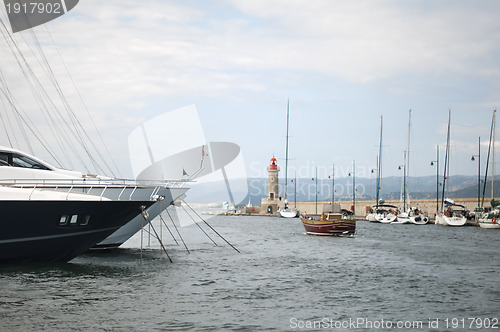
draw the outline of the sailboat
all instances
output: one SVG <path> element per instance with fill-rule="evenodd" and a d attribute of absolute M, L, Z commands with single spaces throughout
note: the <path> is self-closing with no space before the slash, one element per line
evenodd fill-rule
<path fill-rule="evenodd" d="M 478 224 L 481 228 L 490 229 L 500 229 L 500 203 L 494 199 L 494 164 L 495 142 L 495 124 L 496 109 L 493 112 L 491 128 L 490 135 L 490 140 L 487 166 L 489 162 L 489 156 L 490 148 L 492 151 L 492 166 L 493 164 L 491 175 L 491 210 L 488 212 L 483 212 L 478 220 Z M 486 170 L 483 191 L 483 202 L 484 200 L 484 196 L 486 185 L 486 180 L 488 171 L 488 165 Z"/>
<path fill-rule="evenodd" d="M 467 219 L 465 215 L 466 211 L 464 205 L 455 204 L 452 200 L 444 199 L 445 193 L 448 189 L 446 181 L 449 176 L 449 167 L 448 165 L 449 161 L 450 139 L 450 133 L 451 111 L 449 113 L 446 148 L 445 159 L 445 165 L 443 181 L 443 187 L 441 205 L 441 212 L 436 215 L 436 224 L 440 225 L 453 226 L 465 226 Z M 446 207 L 446 210 L 443 208 Z"/>
<path fill-rule="evenodd" d="M 403 177 L 401 195 L 401 199 L 403 202 L 403 211 L 397 214 L 397 219 L 391 223 L 396 224 L 411 224 L 422 225 L 428 223 L 428 218 L 416 207 L 411 207 L 408 188 L 410 149 L 411 115 L 411 108 L 409 111 L 408 133 L 407 144 L 407 149 L 404 154 Z"/>
<path fill-rule="evenodd" d="M 291 209 L 288 207 L 287 192 L 287 185 L 288 153 L 288 149 L 289 127 L 289 99 L 287 102 L 287 117 L 286 124 L 287 122 L 286 139 L 286 148 L 285 167 L 285 171 L 284 194 L 284 206 L 283 208 L 278 210 L 278 213 L 280 217 L 289 218 L 293 218 L 298 217 L 299 213 L 296 209 Z"/>
<path fill-rule="evenodd" d="M 380 192 L 382 176 L 382 143 L 383 121 L 383 117 L 381 114 L 380 121 L 380 128 L 379 151 L 379 156 L 377 162 L 377 173 L 376 196 L 376 204 L 372 207 L 371 212 L 366 216 L 366 220 L 373 222 L 390 223 L 396 219 L 396 215 L 395 212 L 397 208 L 396 206 L 385 204 L 383 200 L 380 199 Z"/>

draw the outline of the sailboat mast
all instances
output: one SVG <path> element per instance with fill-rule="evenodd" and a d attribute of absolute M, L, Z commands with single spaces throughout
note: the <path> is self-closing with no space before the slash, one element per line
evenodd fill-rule
<path fill-rule="evenodd" d="M 288 159 L 288 148 L 289 128 L 289 98 L 287 101 L 287 111 L 286 130 L 286 147 L 285 166 L 285 176 L 284 193 L 284 197 L 286 203 L 287 195 L 287 179 Z"/>
<path fill-rule="evenodd" d="M 443 177 L 444 177 L 443 182 L 442 198 L 441 203 L 441 211 L 445 210 L 444 209 L 444 203 L 445 189 L 447 193 L 448 192 L 447 187 L 448 185 L 446 181 L 449 173 L 448 166 L 449 153 L 450 141 L 450 130 L 451 114 L 451 110 L 449 110 L 449 115 L 447 133 L 447 139 L 445 155 L 445 161 Z"/>
<path fill-rule="evenodd" d="M 410 207 L 410 200 L 408 186 L 409 173 L 410 157 L 410 147 L 411 127 L 411 110 L 410 108 L 409 113 L 408 131 L 407 144 L 407 149 L 405 157 L 406 162 L 405 163 L 405 200 L 406 202 L 406 197 L 407 195 L 408 203 L 408 207 Z"/>
<path fill-rule="evenodd" d="M 378 206 L 380 198 L 380 194 L 382 170 L 382 142 L 383 122 L 383 117 L 381 114 L 380 119 L 380 130 L 379 149 L 378 172 L 378 180 L 376 196 L 377 201 L 376 204 Z"/>
<path fill-rule="evenodd" d="M 491 198 L 493 201 L 494 197 L 494 175 L 495 163 L 494 159 L 495 153 L 495 139 L 496 119 L 496 110 L 494 110 L 493 113 L 493 121 L 492 119 L 493 125 L 493 133 L 492 152 L 492 165 L 491 184 Z"/>
<path fill-rule="evenodd" d="M 482 203 L 481 206 L 484 206 L 484 200 L 486 188 L 486 183 L 488 174 L 489 162 L 491 150 L 492 145 L 493 145 L 492 164 L 492 168 L 493 169 L 494 169 L 494 137 L 495 121 L 495 117 L 496 111 L 495 109 L 492 118 L 492 120 L 490 132 L 490 139 L 488 151 L 486 167 L 485 176 L 483 187 Z M 493 198 L 493 175 L 494 171 L 492 170 L 492 185 L 491 183 L 492 189 L 492 200 Z"/>

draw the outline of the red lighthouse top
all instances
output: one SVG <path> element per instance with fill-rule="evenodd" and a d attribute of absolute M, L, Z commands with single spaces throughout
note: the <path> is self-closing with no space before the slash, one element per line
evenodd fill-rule
<path fill-rule="evenodd" d="M 267 168 L 268 171 L 279 171 L 279 168 L 276 163 L 276 158 L 273 156 L 271 159 L 271 163 Z"/>

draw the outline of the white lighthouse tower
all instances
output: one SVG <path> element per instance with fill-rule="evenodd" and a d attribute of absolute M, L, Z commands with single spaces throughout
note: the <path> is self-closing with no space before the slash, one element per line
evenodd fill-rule
<path fill-rule="evenodd" d="M 276 214 L 278 209 L 279 197 L 279 185 L 278 178 L 279 168 L 277 165 L 275 157 L 273 156 L 270 161 L 270 165 L 267 167 L 268 175 L 268 194 L 267 198 L 263 198 L 261 202 L 261 213 L 268 214 Z"/>

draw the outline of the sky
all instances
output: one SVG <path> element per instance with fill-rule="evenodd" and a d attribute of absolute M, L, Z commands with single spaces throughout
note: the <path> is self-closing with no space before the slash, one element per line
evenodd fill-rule
<path fill-rule="evenodd" d="M 182 1 L 84 0 L 65 15 L 29 31 L 18 32 L 14 36 L 20 45 L 29 45 L 33 31 L 67 99 L 84 124 L 94 122 L 123 178 L 132 176 L 127 145 L 128 135 L 141 123 L 167 112 L 195 104 L 207 141 L 232 142 L 240 146 L 248 177 L 264 177 L 270 158 L 274 155 L 283 169 L 285 161 L 286 113 L 288 99 L 290 104 L 289 151 L 289 176 L 310 177 L 317 166 L 323 178 L 331 174 L 334 164 L 336 177 L 348 176 L 355 160 L 357 176 L 372 177 L 371 170 L 377 168 L 381 115 L 383 119 L 382 176 L 401 176 L 400 166 L 407 146 L 409 112 L 411 108 L 410 176 L 435 175 L 436 147 L 440 146 L 440 166 L 442 170 L 449 110 L 451 110 L 451 141 L 450 174 L 477 175 L 477 161 L 471 161 L 471 155 L 478 155 L 478 141 L 481 136 L 481 164 L 485 166 L 492 115 L 500 101 L 500 2 L 451 0 L 421 1 L 322 1 L 270 1 L 256 0 Z M 24 110 L 45 131 L 35 102 L 30 101 L 23 78 L 2 39 L 0 68 L 17 99 L 25 102 Z M 0 144 L 8 145 L 6 138 L 0 135 Z M 3 11 L 1 17 L 6 25 L 7 20 Z"/>

